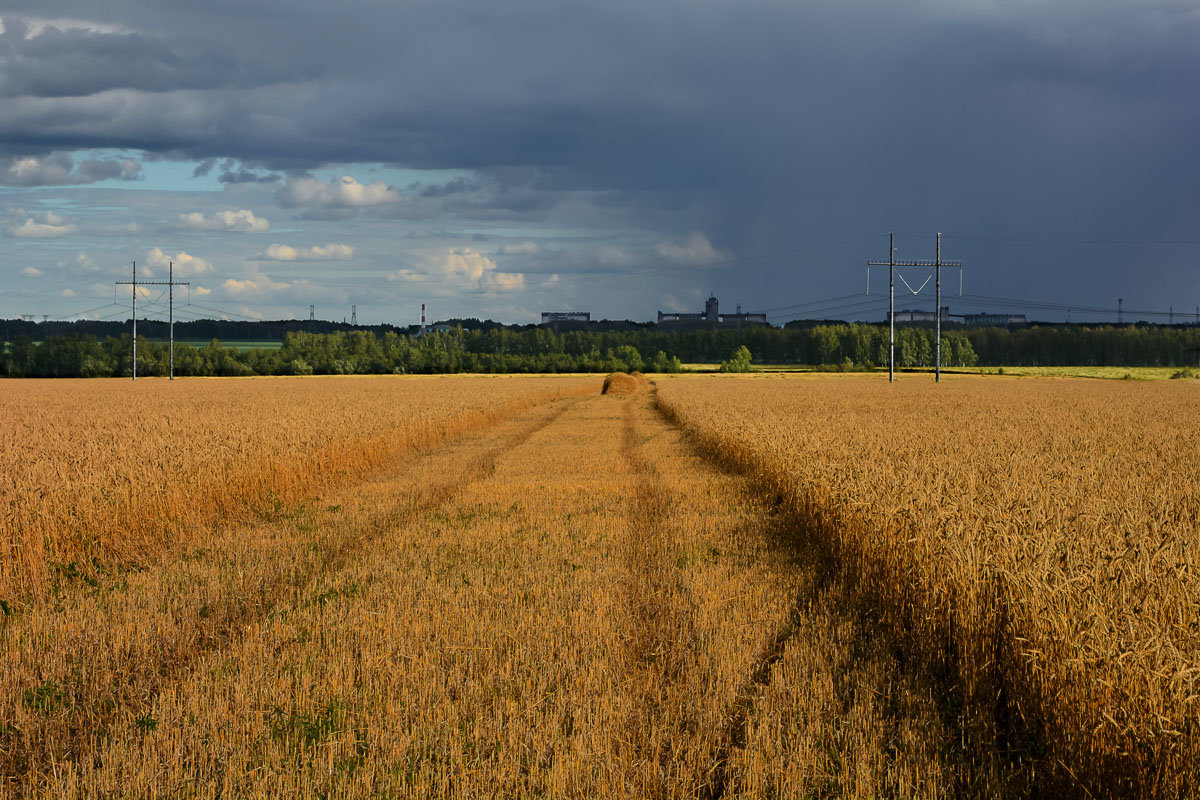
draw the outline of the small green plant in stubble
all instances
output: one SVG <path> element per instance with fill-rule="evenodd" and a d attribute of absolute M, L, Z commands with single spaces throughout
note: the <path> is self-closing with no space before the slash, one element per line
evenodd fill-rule
<path fill-rule="evenodd" d="M 342 703 L 338 700 L 332 700 L 324 707 L 308 712 L 277 707 L 271 711 L 269 721 L 271 738 L 302 748 L 309 748 L 340 731 L 344 713 Z"/>
<path fill-rule="evenodd" d="M 51 715 L 67 704 L 70 698 L 65 690 L 52 680 L 46 680 L 40 684 L 25 690 L 23 695 L 24 705 L 44 715 Z"/>

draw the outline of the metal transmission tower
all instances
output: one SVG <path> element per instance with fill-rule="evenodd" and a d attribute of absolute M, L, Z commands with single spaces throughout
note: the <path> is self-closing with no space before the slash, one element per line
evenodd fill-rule
<path fill-rule="evenodd" d="M 136 303 L 138 286 L 147 286 L 151 285 L 168 286 L 169 298 L 169 380 L 173 380 L 173 352 L 174 348 L 173 331 L 173 289 L 175 285 L 190 286 L 190 281 L 177 282 L 173 281 L 173 261 L 169 263 L 169 281 L 138 281 L 136 275 L 136 262 L 134 260 L 132 273 L 133 277 L 131 281 L 118 281 L 113 283 L 117 285 L 132 285 L 132 379 L 136 381 L 137 373 L 136 309 Z"/>
<path fill-rule="evenodd" d="M 1118 307 L 1117 324 L 1123 324 L 1123 298 L 1118 298 Z"/>
<path fill-rule="evenodd" d="M 356 305 L 352 305 L 352 311 L 350 321 L 350 325 L 354 326 L 358 326 L 357 320 Z"/>
<path fill-rule="evenodd" d="M 960 279 L 960 296 L 962 292 L 962 264 L 958 261 L 945 261 L 941 260 L 941 233 L 937 233 L 936 256 L 934 260 L 895 260 L 894 234 L 889 232 L 889 259 L 885 261 L 868 261 L 867 284 L 867 294 L 869 294 L 870 267 L 888 266 L 889 273 L 889 382 L 894 381 L 895 363 L 895 334 L 894 281 L 897 268 L 912 268 L 933 269 L 935 273 L 936 298 L 935 315 L 935 381 L 940 383 L 941 365 L 941 342 L 940 331 L 942 314 L 941 301 L 941 271 L 943 267 L 959 269 Z M 901 274 L 901 279 L 914 295 L 920 292 L 928 282 L 928 278 L 915 292 Z"/>

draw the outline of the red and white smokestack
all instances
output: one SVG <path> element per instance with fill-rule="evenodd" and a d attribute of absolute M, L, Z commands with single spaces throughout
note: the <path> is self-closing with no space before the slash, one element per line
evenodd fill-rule
<path fill-rule="evenodd" d="M 423 302 L 421 305 L 421 322 L 420 333 L 421 337 L 424 337 L 426 333 L 426 307 Z"/>

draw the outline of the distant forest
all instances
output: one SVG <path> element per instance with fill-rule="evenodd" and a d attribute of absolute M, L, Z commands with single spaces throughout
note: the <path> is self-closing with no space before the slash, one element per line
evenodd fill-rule
<path fill-rule="evenodd" d="M 635 370 L 654 372 L 678 371 L 684 363 L 719 363 L 745 346 L 756 364 L 804 364 L 844 370 L 886 366 L 888 359 L 888 329 L 884 325 L 835 323 L 729 329 L 670 330 L 652 325 L 624 324 L 624 329 L 555 331 L 545 327 L 485 325 L 415 336 L 405 330 L 372 328 L 311 333 L 291 328 L 309 323 L 218 323 L 231 341 L 264 340 L 262 331 L 279 326 L 283 346 L 268 348 L 225 347 L 217 338 L 203 346 L 180 345 L 178 339 L 196 337 L 196 332 L 176 330 L 175 375 L 186 376 L 420 373 L 604 372 Z M 1195 366 L 1200 364 L 1200 326 L 1120 325 L 1116 326 L 1053 325 L 1018 328 L 942 329 L 943 366 Z M 83 328 L 56 334 L 39 326 L 36 332 L 49 334 L 38 340 L 23 330 L 7 340 L 0 356 L 0 374 L 9 377 L 89 377 L 128 376 L 132 372 L 129 334 L 99 336 Z M 925 367 L 933 365 L 935 335 L 932 326 L 907 325 L 896 328 L 896 359 L 899 367 Z M 165 341 L 138 338 L 138 375 L 167 375 L 169 350 Z"/>

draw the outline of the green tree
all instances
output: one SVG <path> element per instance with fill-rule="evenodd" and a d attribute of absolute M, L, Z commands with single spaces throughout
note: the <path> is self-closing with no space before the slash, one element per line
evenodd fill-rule
<path fill-rule="evenodd" d="M 616 348 L 614 357 L 624 363 L 624 371 L 641 371 L 644 366 L 643 360 L 641 355 L 637 348 L 632 345 L 626 344 Z"/>
<path fill-rule="evenodd" d="M 737 348 L 726 361 L 722 362 L 719 368 L 720 372 L 729 373 L 743 373 L 751 371 L 751 354 L 747 347 L 743 345 Z"/>
<path fill-rule="evenodd" d="M 677 356 L 668 357 L 663 350 L 658 350 L 649 367 L 650 371 L 657 373 L 677 373 L 682 371 L 682 364 L 680 360 Z"/>

